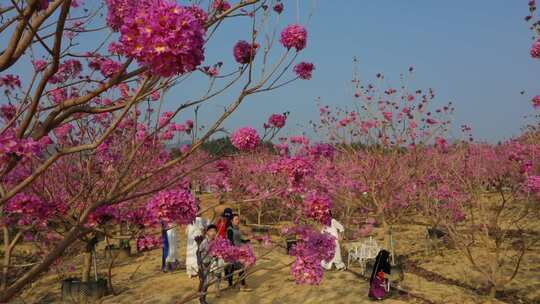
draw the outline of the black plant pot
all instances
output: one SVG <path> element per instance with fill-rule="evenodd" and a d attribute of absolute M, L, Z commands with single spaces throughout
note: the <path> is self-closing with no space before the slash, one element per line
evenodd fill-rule
<path fill-rule="evenodd" d="M 85 303 L 91 301 L 96 301 L 108 294 L 107 280 L 102 278 L 101 278 L 96 281 L 82 282 L 78 279 L 72 278 L 62 280 L 61 295 L 63 303 Z"/>
<path fill-rule="evenodd" d="M 286 239 L 286 246 L 287 254 L 289 254 L 292 247 L 294 245 L 298 242 L 297 241 L 296 239 Z"/>
<path fill-rule="evenodd" d="M 441 239 L 446 236 L 446 233 L 442 230 L 436 228 L 428 227 L 426 229 L 427 233 L 427 237 L 431 239 Z"/>

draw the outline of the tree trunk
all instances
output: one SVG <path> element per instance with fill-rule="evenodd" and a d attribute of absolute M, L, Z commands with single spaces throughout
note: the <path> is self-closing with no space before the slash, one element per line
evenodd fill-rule
<path fill-rule="evenodd" d="M 83 263 L 81 281 L 84 282 L 88 282 L 90 277 L 90 273 L 92 268 L 92 252 L 90 251 L 91 252 L 86 251 L 84 254 L 83 259 Z"/>
<path fill-rule="evenodd" d="M 496 298 L 497 290 L 497 286 L 496 288 L 495 284 L 491 284 L 490 292 L 489 294 L 490 298 L 494 299 Z"/>
<path fill-rule="evenodd" d="M 2 277 L 1 290 L 5 290 L 7 287 L 8 280 L 9 268 L 11 261 L 11 256 L 13 248 L 12 246 L 9 246 L 6 250 L 4 254 L 3 264 Z"/>
<path fill-rule="evenodd" d="M 393 235 L 393 229 L 392 225 L 389 225 L 388 228 L 388 239 L 389 247 L 391 258 L 391 264 L 394 265 L 395 265 L 395 251 Z"/>
<path fill-rule="evenodd" d="M 11 257 L 14 249 L 16 245 L 22 237 L 22 231 L 20 231 L 10 240 L 10 232 L 8 227 L 4 227 L 3 231 L 4 235 L 4 255 L 2 271 L 2 278 L 0 286 L 0 290 L 4 291 L 7 287 L 8 283 L 8 278 L 11 261 Z"/>
<path fill-rule="evenodd" d="M 63 240 L 59 242 L 57 246 L 44 258 L 42 262 L 34 266 L 21 277 L 6 289 L 0 292 L 0 303 L 6 303 L 8 302 L 29 283 L 36 279 L 41 272 L 47 271 L 52 263 L 58 258 L 62 255 L 66 248 L 76 241 L 80 233 L 81 226 L 76 226 L 69 230 Z"/>
<path fill-rule="evenodd" d="M 10 262 L 11 253 L 9 233 L 9 229 L 7 227 L 3 227 L 4 241 L 4 256 L 2 274 L 2 280 L 0 290 L 5 290 L 7 287 L 8 274 Z"/>
<path fill-rule="evenodd" d="M 384 233 L 384 237 L 387 244 L 387 248 L 390 253 L 391 260 L 391 264 L 395 266 L 395 252 L 394 247 L 393 232 L 392 225 L 389 225 L 383 217 L 382 222 L 382 226 Z"/>

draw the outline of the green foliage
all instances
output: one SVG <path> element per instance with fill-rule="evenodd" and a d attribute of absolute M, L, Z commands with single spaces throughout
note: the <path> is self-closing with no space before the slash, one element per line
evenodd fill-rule
<path fill-rule="evenodd" d="M 201 148 L 205 151 L 209 153 L 210 155 L 220 157 L 218 156 L 230 155 L 238 153 L 238 149 L 235 148 L 232 144 L 229 137 L 223 137 L 219 138 L 213 139 L 207 141 L 203 144 Z M 270 151 L 275 151 L 273 144 L 269 141 L 263 141 L 258 149 L 262 149 Z"/>
<path fill-rule="evenodd" d="M 208 153 L 213 156 L 220 156 L 233 154 L 239 151 L 232 145 L 229 137 L 223 137 L 219 138 L 213 139 L 207 141 L 203 144 L 201 148 Z"/>

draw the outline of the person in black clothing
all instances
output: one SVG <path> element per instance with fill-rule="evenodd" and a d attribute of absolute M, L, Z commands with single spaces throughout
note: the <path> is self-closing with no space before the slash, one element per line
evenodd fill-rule
<path fill-rule="evenodd" d="M 388 280 L 386 276 L 391 274 L 391 265 L 389 261 L 390 253 L 386 250 L 383 249 L 378 253 L 373 270 L 370 277 L 370 287 L 368 297 L 373 299 L 380 300 L 384 299 L 386 297 L 388 290 Z"/>
<path fill-rule="evenodd" d="M 246 243 L 251 242 L 247 239 L 243 239 L 239 226 L 240 224 L 240 219 L 238 214 L 233 214 L 232 217 L 231 224 L 227 230 L 227 237 L 231 243 L 235 246 L 240 246 Z M 231 265 L 227 266 L 225 270 L 225 274 L 227 278 L 229 286 L 233 286 L 233 279 L 234 271 L 242 269 L 239 273 L 239 275 L 241 286 L 240 291 L 252 291 L 248 287 L 245 281 L 245 270 L 243 270 L 243 265 L 239 262 L 236 262 Z"/>

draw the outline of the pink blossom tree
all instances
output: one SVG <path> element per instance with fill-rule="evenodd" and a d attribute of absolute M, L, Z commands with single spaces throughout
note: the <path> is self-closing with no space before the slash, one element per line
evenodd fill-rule
<path fill-rule="evenodd" d="M 459 154 L 450 166 L 443 168 L 448 173 L 442 180 L 433 182 L 442 190 L 431 192 L 437 198 L 442 196 L 446 203 L 445 207 L 449 216 L 439 216 L 442 224 L 456 247 L 473 269 L 482 275 L 490 292 L 493 297 L 515 278 L 521 266 L 525 253 L 539 240 L 530 234 L 533 223 L 540 209 L 535 194 L 535 177 L 538 173 L 540 163 L 538 159 L 540 155 L 538 143 L 528 144 L 513 139 L 501 145 L 495 146 L 480 144 L 461 147 L 454 153 Z"/>
<path fill-rule="evenodd" d="M 2 125 L 0 131 L 0 205 L 18 226 L 3 225 L 8 249 L 21 239 L 22 231 L 34 231 L 38 228 L 52 229 L 39 224 L 44 220 L 29 218 L 19 219 L 23 209 L 51 218 L 66 212 L 60 232 L 48 242 L 49 248 L 37 263 L 6 284 L 0 293 L 0 301 L 7 301 L 57 261 L 77 240 L 95 233 L 110 214 L 123 211 L 146 203 L 153 194 L 162 191 L 176 191 L 191 169 L 203 164 L 190 164 L 190 157 L 250 95 L 273 90 L 296 80 L 298 76 L 284 79 L 307 40 L 307 31 L 297 24 L 294 31 L 286 29 L 281 36 L 285 39 L 278 59 L 272 63 L 269 55 L 276 43 L 275 19 L 279 9 L 270 10 L 265 0 L 242 1 L 232 5 L 225 1 L 210 5 L 208 11 L 198 6 L 183 6 L 169 0 L 107 1 L 105 5 L 87 1 L 57 0 L 16 2 L 1 8 L 2 20 L 0 32 L 10 37 L 0 56 L 1 86 L 9 103 L 1 105 Z M 262 46 L 256 54 L 256 47 L 250 48 L 249 55 L 227 72 L 221 72 L 222 63 L 203 65 L 208 42 L 215 36 L 222 22 L 246 17 L 252 25 L 244 34 L 249 44 Z M 200 135 L 194 136 L 198 127 L 190 120 L 180 124 L 175 122 L 179 116 L 237 87 L 241 88 L 223 113 Z M 183 85 L 183 79 L 199 72 L 208 78 L 208 89 L 199 96 L 182 102 L 176 102 L 172 111 L 164 111 L 169 89 Z M 192 136 L 192 145 L 180 153 L 170 154 L 165 145 L 188 133 Z M 26 76 L 15 75 L 16 68 L 26 63 L 33 71 Z M 84 49 L 84 40 L 97 41 L 91 49 Z M 62 177 L 63 184 L 53 185 L 51 177 Z M 53 214 L 42 212 L 42 208 L 59 210 Z M 99 16 L 106 12 L 106 21 Z M 43 189 L 53 192 L 36 192 Z"/>
<path fill-rule="evenodd" d="M 315 130 L 336 146 L 342 153 L 339 157 L 349 169 L 341 171 L 342 178 L 353 188 L 334 189 L 333 195 L 338 200 L 353 209 L 359 210 L 364 218 L 368 218 L 371 214 L 382 224 L 390 250 L 394 259 L 394 243 L 392 235 L 393 226 L 405 216 L 415 212 L 418 202 L 418 180 L 424 153 L 433 145 L 448 145 L 444 136 L 451 122 L 449 118 L 453 111 L 451 103 L 434 109 L 435 94 L 433 90 L 410 90 L 407 85 L 408 78 L 412 77 L 414 68 L 410 67 L 407 76 L 401 75 L 402 85 L 397 89 L 383 86 L 384 75 L 380 74 L 375 75 L 379 84 L 364 84 L 360 81 L 358 72 L 355 67 L 352 82 L 352 102 L 349 109 L 332 109 L 326 106 L 320 106 L 320 122 L 314 125 Z M 366 225 L 361 231 L 368 231 L 370 225 Z"/>

